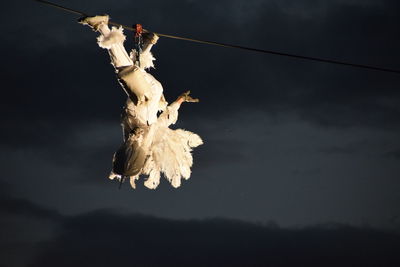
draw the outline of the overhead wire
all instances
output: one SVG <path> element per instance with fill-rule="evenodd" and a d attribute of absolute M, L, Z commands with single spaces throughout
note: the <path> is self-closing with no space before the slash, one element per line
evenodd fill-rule
<path fill-rule="evenodd" d="M 307 56 L 299 55 L 288 53 L 269 50 L 253 48 L 249 47 L 242 46 L 211 41 L 201 40 L 190 38 L 172 35 L 154 32 L 152 33 L 162 37 L 175 39 L 216 46 L 239 49 L 262 53 L 275 55 L 287 57 L 304 60 L 333 64 L 365 69 L 393 73 L 400 74 L 400 70 L 369 65 L 336 60 L 324 58 Z M 69 8 L 62 6 L 43 0 L 34 0 L 59 9 L 85 17 L 89 16 L 88 14 Z M 127 30 L 135 32 L 135 28 L 126 25 L 120 24 L 109 20 L 109 24 L 114 26 L 121 27 Z M 144 32 L 151 32 L 148 30 L 144 30 Z"/>

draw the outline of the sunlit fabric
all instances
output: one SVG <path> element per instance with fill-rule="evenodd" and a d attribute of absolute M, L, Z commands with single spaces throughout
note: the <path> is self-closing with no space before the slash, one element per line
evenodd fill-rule
<path fill-rule="evenodd" d="M 169 105 L 164 98 L 162 84 L 144 69 L 152 68 L 154 58 L 150 51 L 152 46 L 157 42 L 158 36 L 151 34 L 143 35 L 144 39 L 143 50 L 140 55 L 140 64 L 133 64 L 136 62 L 135 53 L 128 54 L 123 45 L 125 38 L 122 28 L 108 27 L 108 16 L 84 17 L 80 22 L 91 27 L 100 34 L 97 41 L 100 47 L 108 50 L 112 63 L 115 68 L 119 82 L 128 96 L 122 115 L 122 124 L 124 141 L 113 157 L 113 168 L 110 175 L 110 179 L 123 179 L 129 177 L 132 188 L 136 187 L 135 182 L 143 175 L 147 176 L 144 184 L 147 188 L 154 189 L 159 185 L 161 173 L 165 176 L 174 188 L 179 187 L 182 179 L 189 179 L 193 162 L 193 158 L 191 152 L 193 147 L 197 147 L 203 143 L 201 139 L 197 134 L 181 129 L 173 130 L 168 127 L 178 120 L 178 111 L 182 102 L 197 102 L 198 100 L 190 97 L 188 92 L 181 95 L 176 101 Z M 162 113 L 157 116 L 158 112 Z"/>

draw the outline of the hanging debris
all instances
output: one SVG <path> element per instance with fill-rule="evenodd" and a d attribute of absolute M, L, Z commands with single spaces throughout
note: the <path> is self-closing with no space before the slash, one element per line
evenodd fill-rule
<path fill-rule="evenodd" d="M 135 24 L 134 26 L 135 30 L 134 37 L 134 47 L 135 57 L 136 59 L 134 64 L 140 67 L 140 55 L 143 49 L 143 28 L 141 24 Z"/>
<path fill-rule="evenodd" d="M 109 16 L 83 17 L 79 22 L 90 27 L 99 34 L 98 43 L 100 47 L 108 50 L 112 63 L 115 68 L 119 81 L 128 96 L 122 115 L 123 143 L 114 155 L 113 166 L 109 179 L 117 179 L 121 182 L 128 178 L 133 188 L 137 187 L 134 182 L 142 175 L 147 176 L 144 185 L 153 190 L 159 185 L 162 173 L 174 188 L 179 187 L 182 179 L 189 179 L 193 162 L 193 158 L 191 154 L 192 148 L 199 146 L 203 143 L 201 139 L 197 134 L 181 129 L 173 130 L 168 127 L 177 121 L 179 108 L 183 102 L 198 102 L 198 99 L 194 99 L 189 95 L 190 91 L 184 93 L 169 105 L 164 98 L 162 85 L 150 74 L 145 70 L 153 67 L 154 58 L 150 50 L 157 42 L 158 36 L 152 33 L 144 33 L 140 31 L 142 25 L 136 24 L 138 31 L 135 36 L 135 48 L 129 56 L 123 45 L 126 38 L 121 27 L 108 27 Z M 161 114 L 157 116 L 159 110 Z"/>

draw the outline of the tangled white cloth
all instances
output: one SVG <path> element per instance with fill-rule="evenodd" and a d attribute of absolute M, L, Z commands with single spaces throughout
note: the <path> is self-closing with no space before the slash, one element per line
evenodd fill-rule
<path fill-rule="evenodd" d="M 164 174 L 173 187 L 178 188 L 181 184 L 181 178 L 189 179 L 191 174 L 191 167 L 193 163 L 193 158 L 191 152 L 193 147 L 197 147 L 203 143 L 200 137 L 196 134 L 185 130 L 179 129 L 173 130 L 168 127 L 168 119 L 162 117 L 169 116 L 171 120 L 171 113 L 168 111 L 168 116 L 165 112 L 161 115 L 157 123 L 156 122 L 152 143 L 149 149 L 150 155 L 144 165 L 142 173 L 150 176 L 145 183 L 146 187 L 153 189 L 157 187 L 160 181 L 160 171 Z"/>
<path fill-rule="evenodd" d="M 109 177 L 121 179 L 129 177 L 132 188 L 136 187 L 135 182 L 142 175 L 148 176 L 144 184 L 151 189 L 155 189 L 159 185 L 162 172 L 174 188 L 180 187 L 182 179 L 189 179 L 191 174 L 191 168 L 193 164 L 192 149 L 202 144 L 202 139 L 195 133 L 181 129 L 172 130 L 168 127 L 178 120 L 178 109 L 183 101 L 176 101 L 168 106 L 163 95 L 162 85 L 150 74 L 144 70 L 153 66 L 154 58 L 150 51 L 151 47 L 156 43 L 158 37 L 154 35 L 146 39 L 140 58 L 140 66 L 135 66 L 135 53 L 128 54 L 123 45 L 125 38 L 122 28 L 108 28 L 108 16 L 97 16 L 83 18 L 80 23 L 90 26 L 101 34 L 98 38 L 99 46 L 108 50 L 112 63 L 115 68 L 119 80 L 128 97 L 122 118 L 122 125 L 124 133 L 124 142 L 114 156 L 113 163 L 113 169 Z M 158 111 L 162 111 L 161 115 L 157 116 Z"/>

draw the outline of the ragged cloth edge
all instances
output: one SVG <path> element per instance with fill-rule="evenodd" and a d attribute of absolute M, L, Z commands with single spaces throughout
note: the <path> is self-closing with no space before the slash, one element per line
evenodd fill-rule
<path fill-rule="evenodd" d="M 123 28 L 121 27 L 117 28 L 113 26 L 110 32 L 107 36 L 101 35 L 97 38 L 98 44 L 101 48 L 110 49 L 112 45 L 119 43 L 123 43 L 126 39 L 126 37 L 123 33 Z"/>
<path fill-rule="evenodd" d="M 156 60 L 153 55 L 150 51 L 145 51 L 140 54 L 140 68 L 146 69 L 155 68 L 154 65 L 153 61 Z M 132 50 L 130 54 L 130 56 L 134 63 L 136 60 L 136 54 L 134 50 Z"/>

